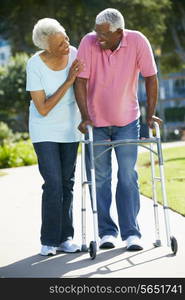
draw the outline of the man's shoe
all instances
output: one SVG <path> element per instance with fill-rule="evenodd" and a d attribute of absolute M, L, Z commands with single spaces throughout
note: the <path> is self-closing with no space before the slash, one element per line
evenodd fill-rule
<path fill-rule="evenodd" d="M 56 255 L 56 250 L 57 248 L 53 246 L 42 245 L 40 254 L 44 256 L 47 256 Z"/>
<path fill-rule="evenodd" d="M 77 245 L 73 243 L 71 239 L 69 239 L 61 243 L 59 247 L 57 247 L 57 251 L 60 251 L 69 253 L 73 253 L 80 252 L 81 249 L 80 246 Z"/>
<path fill-rule="evenodd" d="M 100 242 L 100 249 L 110 249 L 115 247 L 115 242 L 116 238 L 114 236 L 110 235 L 107 235 L 103 236 Z"/>
<path fill-rule="evenodd" d="M 143 250 L 143 248 L 141 244 L 141 242 L 138 236 L 132 235 L 133 236 L 129 236 L 126 241 L 127 246 L 127 250 L 130 251 L 136 251 Z"/>

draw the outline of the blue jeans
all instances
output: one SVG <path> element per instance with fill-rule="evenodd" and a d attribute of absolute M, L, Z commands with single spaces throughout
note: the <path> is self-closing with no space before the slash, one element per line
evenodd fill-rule
<path fill-rule="evenodd" d="M 116 203 L 120 232 L 122 240 L 126 240 L 128 236 L 133 235 L 141 236 L 141 235 L 137 221 L 137 217 L 140 207 L 140 197 L 138 185 L 138 176 L 135 167 L 137 159 L 137 150 L 138 146 L 133 144 L 126 144 L 114 148 L 117 160 L 118 168 L 116 194 Z M 112 219 L 110 215 L 110 208 L 112 200 L 111 181 L 112 177 L 111 154 L 111 150 L 107 151 L 98 158 L 95 158 L 102 152 L 109 147 L 104 145 L 102 146 L 94 146 L 95 167 L 97 203 L 98 217 L 99 235 L 101 238 L 105 235 L 112 235 L 116 237 L 118 234 L 118 227 Z M 93 130 L 94 142 L 101 141 L 112 140 L 112 141 L 128 139 L 138 139 L 140 127 L 139 120 L 137 120 L 123 127 L 112 126 L 108 127 L 94 127 Z M 89 165 L 89 155 L 88 144 L 86 150 L 86 157 L 87 177 L 90 178 Z"/>
<path fill-rule="evenodd" d="M 42 198 L 42 213 L 41 236 L 41 245 L 59 246 L 60 243 L 66 240 L 69 236 L 73 237 L 74 233 L 72 213 L 73 192 L 74 180 L 74 176 L 76 163 L 78 144 L 80 143 L 65 143 L 45 142 L 33 143 L 33 145 L 38 158 L 38 164 L 40 173 L 44 181 L 42 188 L 43 189 Z"/>

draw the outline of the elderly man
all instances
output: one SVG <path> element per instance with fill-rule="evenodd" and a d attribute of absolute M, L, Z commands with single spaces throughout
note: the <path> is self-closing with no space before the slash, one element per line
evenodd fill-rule
<path fill-rule="evenodd" d="M 128 30 L 124 28 L 124 19 L 121 13 L 117 9 L 108 8 L 99 13 L 96 18 L 95 31 L 87 34 L 82 40 L 79 46 L 77 57 L 84 62 L 85 66 L 84 70 L 78 74 L 75 84 L 75 93 L 78 105 L 81 112 L 82 120 L 79 126 L 79 130 L 85 134 L 87 124 L 93 125 L 93 129 L 94 141 L 134 139 L 138 139 L 140 126 L 139 121 L 140 114 L 137 93 L 138 77 L 140 72 L 145 79 L 147 99 L 147 123 L 150 128 L 155 120 L 159 123 L 162 121 L 154 115 L 157 101 L 158 86 L 156 73 L 157 71 L 150 43 L 144 35 L 138 31 Z M 116 202 L 120 234 L 123 241 L 126 240 L 127 250 L 142 250 L 141 234 L 137 220 L 137 216 L 140 208 L 140 201 L 138 183 L 138 176 L 135 168 L 137 157 L 137 145 L 127 145 L 115 148 L 115 152 L 118 164 L 118 178 L 116 192 Z M 95 160 L 97 195 L 98 221 L 100 241 L 100 248 L 104 249 L 115 247 L 116 238 L 118 234 L 118 227 L 111 217 L 110 208 L 112 202 L 111 183 L 112 172 L 111 171 L 111 151 L 108 151 L 100 157 Z M 95 157 L 108 146 L 94 146 Z M 88 157 L 90 156 L 87 153 L 87 174 L 89 174 Z"/>

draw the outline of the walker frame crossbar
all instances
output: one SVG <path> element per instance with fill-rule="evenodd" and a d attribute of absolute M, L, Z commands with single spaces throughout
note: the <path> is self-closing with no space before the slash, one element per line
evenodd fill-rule
<path fill-rule="evenodd" d="M 82 209 L 81 207 L 82 215 L 82 251 L 89 251 L 91 257 L 93 260 L 96 256 L 97 249 L 99 251 L 98 228 L 97 207 L 96 194 L 95 167 L 95 160 L 108 151 L 116 147 L 131 144 L 140 146 L 150 151 L 151 170 L 152 182 L 152 195 L 154 212 L 155 230 L 156 242 L 155 240 L 154 246 L 157 247 L 161 246 L 160 234 L 159 229 L 158 205 L 156 191 L 156 182 L 158 181 L 161 183 L 162 201 L 164 215 L 166 234 L 167 242 L 167 246 L 171 247 L 173 254 L 176 254 L 178 248 L 177 241 L 171 234 L 169 218 L 169 210 L 166 192 L 164 170 L 164 165 L 159 126 L 157 122 L 154 122 L 154 125 L 156 133 L 155 138 L 152 129 L 149 129 L 149 138 L 139 139 L 130 139 L 111 141 L 103 141 L 93 142 L 93 128 L 88 125 L 87 128 L 89 138 L 82 140 L 81 170 L 82 176 Z M 89 248 L 87 247 L 86 242 L 86 185 L 91 186 L 92 211 L 93 213 L 94 236 L 94 240 L 90 242 Z M 89 145 L 90 153 L 90 171 L 91 177 L 90 181 L 86 181 L 85 160 L 85 145 Z M 106 150 L 101 152 L 97 157 L 94 157 L 94 146 L 101 146 L 109 146 Z M 156 178 L 155 171 L 155 166 L 154 155 L 158 156 L 159 170 L 160 176 Z M 155 143 L 157 147 L 157 152 L 152 148 Z M 145 145 L 149 143 L 149 146 Z"/>

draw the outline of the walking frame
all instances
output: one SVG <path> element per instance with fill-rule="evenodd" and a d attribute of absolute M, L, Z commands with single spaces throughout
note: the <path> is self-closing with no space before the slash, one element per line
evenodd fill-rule
<path fill-rule="evenodd" d="M 154 122 L 155 133 L 156 131 L 155 137 L 153 134 L 153 130 L 149 128 L 149 138 L 141 139 L 129 139 L 113 141 L 105 141 L 93 142 L 93 129 L 89 124 L 87 127 L 88 135 L 88 139 L 82 140 L 81 171 L 82 197 L 81 215 L 82 217 L 82 246 L 81 251 L 84 252 L 90 251 L 89 252 L 91 259 L 94 259 L 99 248 L 98 225 L 97 209 L 96 192 L 95 169 L 95 165 L 94 148 L 96 146 L 104 145 L 109 146 L 106 150 L 101 153 L 98 157 L 113 148 L 127 144 L 136 144 L 150 151 L 151 170 L 152 184 L 152 196 L 154 212 L 155 232 L 155 239 L 154 246 L 157 247 L 161 246 L 160 234 L 159 225 L 158 206 L 156 190 L 156 182 L 159 181 L 161 185 L 162 199 L 162 203 L 164 215 L 166 234 L 167 242 L 167 246 L 170 247 L 174 255 L 177 253 L 178 247 L 177 241 L 175 237 L 171 235 L 170 225 L 169 218 L 169 210 L 166 192 L 164 170 L 164 166 L 162 149 L 161 142 L 160 131 L 158 123 Z M 87 247 L 86 242 L 86 188 L 88 185 L 91 189 L 91 201 L 93 216 L 93 226 L 94 240 L 90 242 L 89 248 Z M 89 144 L 90 156 L 90 179 L 89 182 L 86 178 L 85 155 L 85 145 Z M 155 166 L 154 155 L 158 156 L 159 172 L 159 177 L 156 177 L 155 170 Z M 156 152 L 153 147 L 155 143 L 157 146 Z"/>

